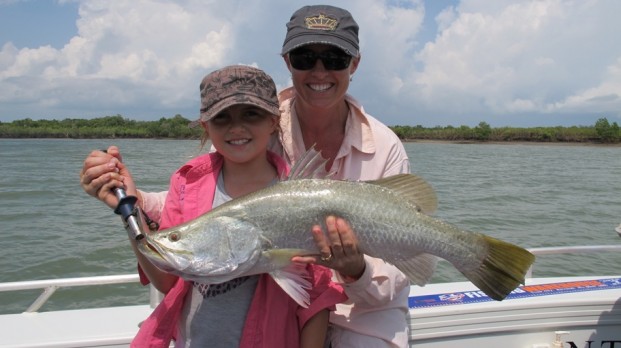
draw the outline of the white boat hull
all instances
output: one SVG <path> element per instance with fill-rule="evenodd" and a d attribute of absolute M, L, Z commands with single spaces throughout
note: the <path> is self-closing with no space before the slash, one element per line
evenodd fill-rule
<path fill-rule="evenodd" d="M 558 347 L 621 347 L 621 277 L 605 277 L 541 278 L 528 280 L 526 288 L 534 293 L 514 293 L 501 302 L 490 301 L 470 283 L 431 284 L 422 288 L 412 286 L 410 301 L 411 306 L 410 313 L 410 346 L 426 348 L 457 347 L 548 348 L 552 348 L 558 334 L 563 344 Z M 477 302 L 477 296 L 483 296 L 485 302 Z"/>

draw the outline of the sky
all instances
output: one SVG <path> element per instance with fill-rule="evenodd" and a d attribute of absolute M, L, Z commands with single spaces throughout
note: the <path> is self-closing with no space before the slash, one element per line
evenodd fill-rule
<path fill-rule="evenodd" d="M 475 126 L 484 121 L 493 127 L 592 126 L 601 117 L 621 124 L 621 20 L 621 1 L 613 0 L 359 0 L 355 1 L 331 1 L 330 4 L 348 9 L 360 26 L 361 62 L 348 91 L 364 105 L 366 111 L 389 126 Z M 199 83 L 204 75 L 223 66 L 234 64 L 252 65 L 264 70 L 273 77 L 279 90 L 291 85 L 290 74 L 279 52 L 286 33 L 285 25 L 294 11 L 309 3 L 292 0 L 113 0 L 0 0 L 0 121 L 4 122 L 28 118 L 39 119 L 91 118 L 118 115 L 135 120 L 154 120 L 179 114 L 189 119 L 197 119 L 199 106 Z"/>

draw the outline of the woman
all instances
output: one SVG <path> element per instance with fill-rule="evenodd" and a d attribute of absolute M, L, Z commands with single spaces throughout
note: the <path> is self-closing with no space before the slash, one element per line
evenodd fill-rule
<path fill-rule="evenodd" d="M 347 94 L 349 84 L 360 63 L 358 25 L 348 11 L 336 7 L 320 5 L 303 7 L 294 13 L 287 25 L 287 32 L 281 53 L 291 74 L 293 86 L 280 92 L 279 97 L 281 113 L 281 136 L 279 144 L 273 148 L 292 164 L 313 144 L 330 161 L 325 172 L 332 172 L 331 178 L 349 180 L 373 180 L 392 175 L 409 172 L 409 162 L 402 144 L 391 130 L 369 115 L 355 99 Z M 362 256 L 358 251 L 355 235 L 344 221 L 327 221 L 328 235 L 326 239 L 317 225 L 313 229 L 313 235 L 321 252 L 328 261 L 306 258 L 305 262 L 317 262 L 335 270 L 336 279 L 343 284 L 350 301 L 337 305 L 337 310 L 330 315 L 330 321 L 333 326 L 330 339 L 333 347 L 406 347 L 408 341 L 406 316 L 408 309 L 409 282 L 399 270 L 379 259 Z"/>

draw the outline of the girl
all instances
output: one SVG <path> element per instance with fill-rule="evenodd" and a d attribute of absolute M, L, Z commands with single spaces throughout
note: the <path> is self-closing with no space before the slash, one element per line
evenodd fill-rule
<path fill-rule="evenodd" d="M 140 277 L 144 284 L 150 282 L 166 296 L 150 317 L 143 323 L 132 344 L 135 347 L 168 347 L 172 338 L 176 338 L 175 347 L 206 347 L 323 347 L 328 324 L 329 311 L 347 298 L 340 287 L 331 282 L 331 270 L 315 265 L 307 265 L 306 269 L 313 286 L 310 290 L 311 304 L 308 308 L 299 307 L 268 275 L 241 277 L 222 284 L 212 285 L 186 281 L 156 268 L 136 248 L 136 242 L 130 239 L 139 262 Z M 173 174 L 162 214 L 160 229 L 172 227 L 192 219 L 229 200 L 271 185 L 288 172 L 288 167 L 282 159 L 267 149 L 271 136 L 278 130 L 279 112 L 276 88 L 271 78 L 261 70 L 247 66 L 229 66 L 207 75 L 200 84 L 201 96 L 200 118 L 191 125 L 202 125 L 205 130 L 202 145 L 209 139 L 216 151 L 191 160 Z M 119 163 L 119 172 L 129 194 L 137 195 L 131 175 L 123 165 Z M 115 147 L 108 152 L 119 152 Z"/>

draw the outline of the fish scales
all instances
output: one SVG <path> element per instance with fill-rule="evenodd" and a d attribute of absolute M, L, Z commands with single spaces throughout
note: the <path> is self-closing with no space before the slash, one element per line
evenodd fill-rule
<path fill-rule="evenodd" d="M 459 262 L 476 266 L 480 265 L 483 246 L 476 242 L 480 237 L 473 233 L 463 233 L 453 226 L 415 211 L 413 207 L 399 199 L 395 193 L 385 188 L 369 184 L 330 180 L 309 179 L 283 182 L 265 190 L 256 196 L 252 195 L 236 203 L 232 210 L 222 212 L 229 216 L 251 221 L 265 231 L 269 231 L 273 248 L 298 248 L 314 250 L 314 242 L 309 232 L 313 224 L 324 224 L 326 215 L 334 215 L 346 218 L 356 232 L 363 253 L 390 261 L 410 259 L 414 253 L 430 252 L 451 262 Z"/>

